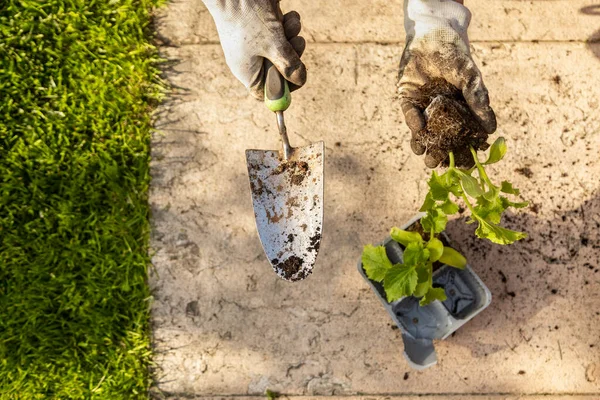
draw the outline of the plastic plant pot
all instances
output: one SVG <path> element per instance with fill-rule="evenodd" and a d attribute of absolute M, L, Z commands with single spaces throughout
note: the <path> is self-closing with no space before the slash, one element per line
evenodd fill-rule
<path fill-rule="evenodd" d="M 446 338 L 486 308 L 491 302 L 491 292 L 468 264 L 463 271 L 445 264 L 433 272 L 433 286 L 444 288 L 447 298 L 443 303 L 437 300 L 426 306 L 422 307 L 418 304 L 420 299 L 412 296 L 402 298 L 391 303 L 387 301 L 383 285 L 368 278 L 360 260 L 358 264 L 359 272 L 371 287 L 382 303 L 392 319 L 401 331 L 404 344 L 404 355 L 411 367 L 418 370 L 425 369 L 437 364 L 437 357 L 433 344 L 433 340 L 442 340 Z M 388 257 L 393 264 L 402 263 L 403 257 L 403 247 L 389 237 L 383 243 Z M 407 229 L 421 218 L 422 214 L 418 214 L 400 229 Z M 445 242 L 450 243 L 449 238 L 442 232 Z"/>

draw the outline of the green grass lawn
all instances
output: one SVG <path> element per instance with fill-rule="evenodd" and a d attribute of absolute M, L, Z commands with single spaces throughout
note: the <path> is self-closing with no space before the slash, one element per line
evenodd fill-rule
<path fill-rule="evenodd" d="M 0 0 L 0 399 L 129 399 L 146 398 L 149 379 L 150 352 L 147 274 L 149 225 L 148 221 L 149 149 L 151 123 L 150 114 L 160 95 L 156 51 L 149 43 L 150 13 L 159 0 Z"/>

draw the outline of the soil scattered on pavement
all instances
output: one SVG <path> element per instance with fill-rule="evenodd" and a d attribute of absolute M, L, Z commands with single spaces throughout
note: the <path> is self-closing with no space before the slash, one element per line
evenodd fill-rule
<path fill-rule="evenodd" d="M 452 151 L 455 156 L 456 166 L 469 168 L 475 164 L 468 146 L 472 146 L 476 150 L 485 150 L 490 146 L 486 143 L 488 135 L 470 109 L 460 90 L 443 79 L 435 79 L 421 87 L 418 98 L 414 98 L 412 103 L 427 115 L 427 123 L 424 129 L 416 135 L 417 142 L 427 149 L 428 154 L 447 154 Z M 447 166 L 450 158 L 446 157 L 442 164 Z"/>
<path fill-rule="evenodd" d="M 560 75 L 556 75 L 552 77 L 552 81 L 557 85 L 560 85 L 562 81 L 562 79 Z"/>
<path fill-rule="evenodd" d="M 533 171 L 528 167 L 523 167 L 521 168 L 514 169 L 516 170 L 514 171 L 524 176 L 529 179 L 533 177 Z"/>

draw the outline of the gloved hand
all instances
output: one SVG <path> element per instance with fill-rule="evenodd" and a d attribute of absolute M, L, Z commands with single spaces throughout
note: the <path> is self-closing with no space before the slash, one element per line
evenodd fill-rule
<path fill-rule="evenodd" d="M 306 68 L 300 59 L 306 45 L 305 40 L 299 35 L 301 28 L 300 15 L 294 11 L 282 16 L 278 4 L 280 0 L 203 0 L 215 22 L 228 66 L 235 77 L 243 83 L 253 96 L 259 99 L 264 99 L 263 91 L 265 78 L 264 59 L 269 59 L 290 84 L 290 90 L 294 90 L 304 85 L 306 81 Z"/>
<path fill-rule="evenodd" d="M 411 148 L 415 154 L 421 155 L 427 150 L 425 162 L 428 167 L 435 168 L 447 157 L 447 153 L 427 148 L 420 139 L 426 123 L 422 108 L 417 106 L 421 87 L 437 79 L 444 79 L 461 91 L 468 106 L 485 132 L 491 135 L 496 129 L 496 117 L 489 103 L 488 92 L 483 82 L 481 74 L 471 56 L 467 31 L 471 18 L 471 13 L 466 7 L 454 0 L 405 0 L 404 7 L 406 38 L 406 45 L 400 62 L 399 81 L 399 91 L 402 109 L 406 122 L 412 133 Z M 470 158 L 467 147 L 464 152 Z"/>

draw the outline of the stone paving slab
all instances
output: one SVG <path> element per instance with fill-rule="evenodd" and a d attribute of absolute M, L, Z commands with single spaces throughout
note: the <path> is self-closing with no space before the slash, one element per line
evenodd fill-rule
<path fill-rule="evenodd" d="M 600 39 L 600 0 L 491 0 L 481 1 L 467 0 L 467 4 L 472 11 L 473 17 L 469 35 L 472 41 L 584 41 Z M 285 0 L 281 4 L 284 10 L 297 10 L 301 14 L 303 21 L 303 34 L 309 42 L 380 42 L 391 43 L 404 41 L 403 16 L 403 0 L 371 0 L 367 1 L 329 0 L 325 1 Z M 218 42 L 218 37 L 210 15 L 200 0 L 173 0 L 168 7 L 161 12 L 160 31 L 170 44 L 176 45 Z"/>
<path fill-rule="evenodd" d="M 492 305 L 448 340 L 436 344 L 440 364 L 422 372 L 412 371 L 403 359 L 401 337 L 380 304 L 355 269 L 363 244 L 379 242 L 392 226 L 403 223 L 417 211 L 425 192 L 427 173 L 421 158 L 411 155 L 408 136 L 395 95 L 395 78 L 401 45 L 313 44 L 304 56 L 311 70 L 308 85 L 296 93 L 287 117 L 292 143 L 326 140 L 326 192 L 324 238 L 314 275 L 299 285 L 278 280 L 264 256 L 255 229 L 244 155 L 245 148 L 278 149 L 279 143 L 273 115 L 248 96 L 227 70 L 219 45 L 194 45 L 163 48 L 163 55 L 172 61 L 167 75 L 175 91 L 162 109 L 154 138 L 151 186 L 153 269 L 150 280 L 154 295 L 152 310 L 157 383 L 155 391 L 179 395 L 262 395 L 267 388 L 293 395 L 346 395 L 365 393 L 375 396 L 393 393 L 468 396 L 478 394 L 509 393 L 504 398 L 518 398 L 522 394 L 585 394 L 600 399 L 600 203 L 598 150 L 600 146 L 600 86 L 598 80 L 600 44 L 568 43 L 475 43 L 473 51 L 483 71 L 499 121 L 499 133 L 508 139 L 509 153 L 497 175 L 511 179 L 534 207 L 508 218 L 507 225 L 529 231 L 531 238 L 508 249 L 472 239 L 472 228 L 452 221 L 448 231 L 494 294 Z"/>
<path fill-rule="evenodd" d="M 284 400 L 377 400 L 425 400 L 429 399 L 434 400 L 598 400 L 597 396 L 564 395 L 524 396 L 502 395 L 481 396 L 442 394 L 444 395 L 432 395 L 406 396 L 402 395 L 382 396 L 292 396 L 282 395 L 277 399 Z M 220 396 L 214 397 L 192 396 L 170 396 L 165 398 L 167 400 L 180 400 L 184 399 L 203 400 L 220 400 L 225 399 L 248 400 L 264 399 L 265 396 L 260 397 L 256 396 L 244 396 L 226 397 Z"/>

